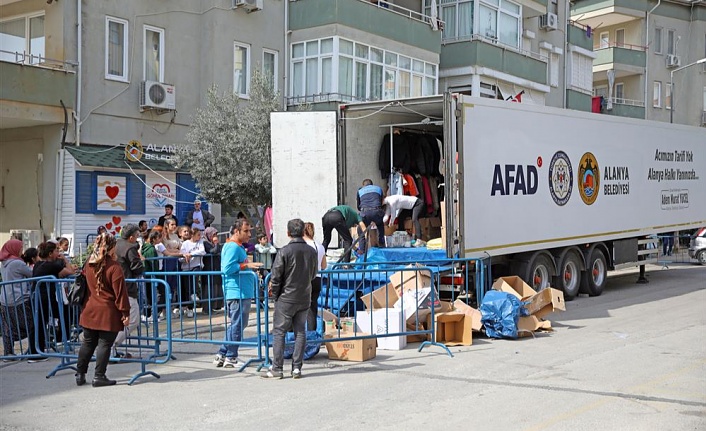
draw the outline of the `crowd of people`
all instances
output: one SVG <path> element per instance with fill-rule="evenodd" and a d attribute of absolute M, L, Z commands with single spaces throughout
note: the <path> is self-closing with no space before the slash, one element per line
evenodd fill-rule
<path fill-rule="evenodd" d="M 229 323 L 214 362 L 217 367 L 234 368 L 239 364 L 238 345 L 248 324 L 251 305 L 258 295 L 264 268 L 272 273 L 268 293 L 275 301 L 274 324 L 274 366 L 263 377 L 282 377 L 282 356 L 285 332 L 293 329 L 296 335 L 292 374 L 296 378 L 300 377 L 307 328 L 315 329 L 318 312 L 317 301 L 321 286 L 319 271 L 326 268 L 324 245 L 314 242 L 314 224 L 295 219 L 288 224 L 289 244 L 277 251 L 263 234 L 258 235 L 256 246 L 249 243 L 253 228 L 245 218 L 239 218 L 231 227 L 225 244 L 220 243 L 217 230 L 210 226 L 214 217 L 201 208 L 199 201 L 187 218 L 191 226 L 179 226 L 169 204 L 159 224 L 148 230 L 146 222 L 125 225 L 117 238 L 99 227 L 93 245 L 82 267 L 73 265 L 68 257 L 69 241 L 64 238 L 43 242 L 38 247 L 22 251 L 22 241 L 12 238 L 1 247 L 0 262 L 3 282 L 15 282 L 4 285 L 0 293 L 0 316 L 2 320 L 3 356 L 7 362 L 13 359 L 16 342 L 26 338 L 28 349 L 19 355 L 30 355 L 29 363 L 47 361 L 49 327 L 54 327 L 54 340 L 67 339 L 72 327 L 56 327 L 60 315 L 59 307 L 64 307 L 64 316 L 69 316 L 68 303 L 57 298 L 50 283 L 22 281 L 34 277 L 52 276 L 59 279 L 76 276 L 81 271 L 85 276 L 87 288 L 78 321 L 83 336 L 78 355 L 76 385 L 84 385 L 91 357 L 95 355 L 96 360 L 92 386 L 112 386 L 116 383 L 105 375 L 111 357 L 130 357 L 127 351 L 123 353 L 118 349 L 138 326 L 141 318 L 145 322 L 164 317 L 166 310 L 162 285 L 157 285 L 155 299 L 151 288 L 144 289 L 145 301 L 140 305 L 140 289 L 138 283 L 125 281 L 154 276 L 164 277 L 172 290 L 173 303 L 180 305 L 171 312 L 194 317 L 194 304 L 204 304 L 204 311 L 225 310 Z M 31 299 L 36 289 L 40 289 L 41 301 L 34 307 Z M 221 272 L 217 275 L 192 274 L 201 270 Z M 257 276 L 241 276 L 244 270 L 256 271 Z M 33 312 L 39 315 L 39 327 L 35 327 Z M 201 291 L 208 296 L 209 301 L 199 301 Z M 253 249 L 258 257 L 255 262 L 248 249 Z"/>

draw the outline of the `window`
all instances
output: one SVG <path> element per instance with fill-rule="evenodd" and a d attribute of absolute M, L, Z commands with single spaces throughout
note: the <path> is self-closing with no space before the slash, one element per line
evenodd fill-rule
<path fill-rule="evenodd" d="M 676 54 L 676 49 L 675 42 L 676 44 L 675 35 L 675 31 L 673 30 L 668 30 L 667 41 L 667 54 L 671 55 Z"/>
<path fill-rule="evenodd" d="M 671 110 L 672 103 L 671 101 L 671 97 L 672 91 L 671 85 L 666 85 L 665 88 L 665 108 Z"/>
<path fill-rule="evenodd" d="M 128 21 L 117 18 L 106 17 L 106 31 L 105 50 L 106 54 L 105 63 L 106 70 L 105 74 L 105 78 L 123 81 L 128 81 L 128 52 L 126 43 L 128 39 Z"/>
<path fill-rule="evenodd" d="M 508 0 L 479 0 L 479 12 L 478 22 L 480 35 L 484 37 L 492 39 L 513 47 L 519 48 L 521 6 Z"/>
<path fill-rule="evenodd" d="M 575 51 L 571 51 L 571 65 L 570 86 L 574 89 L 588 94 L 592 90 L 593 84 L 593 71 L 592 73 L 593 62 L 592 58 Z"/>
<path fill-rule="evenodd" d="M 654 48 L 654 53 L 657 54 L 662 54 L 662 28 L 657 27 L 659 28 L 655 28 L 654 38 L 653 42 Z"/>
<path fill-rule="evenodd" d="M 144 26 L 144 59 L 143 76 L 145 80 L 164 82 L 164 30 L 159 28 L 148 26 Z"/>
<path fill-rule="evenodd" d="M 551 53 L 550 58 L 550 85 L 554 87 L 559 87 L 559 76 L 560 72 L 559 71 L 560 59 L 559 54 Z"/>
<path fill-rule="evenodd" d="M 265 80 L 274 91 L 277 91 L 278 87 L 278 81 L 277 76 L 278 72 L 278 52 L 273 50 L 264 49 L 263 52 L 262 66 L 262 70 L 263 76 Z"/>
<path fill-rule="evenodd" d="M 660 108 L 661 108 L 661 82 L 659 81 L 655 81 L 653 87 L 653 107 Z"/>
<path fill-rule="evenodd" d="M 609 47 L 609 33 L 607 32 L 601 32 L 599 38 L 599 49 L 604 49 Z"/>
<path fill-rule="evenodd" d="M 617 47 L 623 47 L 625 42 L 625 30 L 623 29 L 617 29 L 615 32 L 615 43 Z"/>
<path fill-rule="evenodd" d="M 620 104 L 625 103 L 624 94 L 624 84 L 622 83 L 616 83 L 615 86 L 615 103 L 616 103 Z"/>
<path fill-rule="evenodd" d="M 608 89 L 607 86 L 600 86 L 593 89 L 593 95 L 596 96 L 600 96 L 604 98 L 604 99 L 607 98 L 608 93 Z"/>
<path fill-rule="evenodd" d="M 45 57 L 44 13 L 43 12 L 14 18 L 0 22 L 0 52 L 0 60 L 4 61 L 13 62 L 19 61 L 28 64 L 36 64 L 40 63 L 40 57 Z M 19 56 L 14 53 L 26 53 L 27 57 Z"/>
<path fill-rule="evenodd" d="M 372 46 L 337 37 L 296 43 L 292 46 L 291 74 L 291 98 L 304 98 L 308 101 L 314 102 L 333 99 L 322 96 L 335 95 L 335 100 L 382 100 L 405 97 L 416 97 L 436 94 L 437 82 L 437 65 Z"/>
<path fill-rule="evenodd" d="M 250 49 L 249 45 L 241 44 L 235 41 L 234 46 L 234 78 L 233 85 L 234 93 L 242 97 L 248 97 L 249 93 L 249 81 L 250 77 L 249 74 L 250 60 L 249 55 Z"/>
<path fill-rule="evenodd" d="M 445 0 L 437 1 L 438 9 L 438 16 L 445 24 L 442 35 L 442 39 L 447 40 L 452 40 L 465 38 L 473 35 L 473 18 L 474 0 Z M 424 14 L 431 17 L 431 0 L 424 0 Z"/>
<path fill-rule="evenodd" d="M 113 172 L 85 171 L 76 171 L 75 193 L 76 213 L 91 214 L 145 214 L 145 206 L 146 198 L 144 181 L 146 176 Z"/>

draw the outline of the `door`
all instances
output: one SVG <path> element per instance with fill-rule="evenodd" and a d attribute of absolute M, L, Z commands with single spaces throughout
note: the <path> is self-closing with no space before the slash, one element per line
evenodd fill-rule
<path fill-rule="evenodd" d="M 176 199 L 177 201 L 175 210 L 176 216 L 180 224 L 183 225 L 189 211 L 193 210 L 194 206 L 193 203 L 197 197 L 200 197 L 200 190 L 196 184 L 196 182 L 190 174 L 180 173 L 176 173 L 177 184 Z M 208 210 L 209 206 L 206 201 L 202 200 L 202 209 Z"/>

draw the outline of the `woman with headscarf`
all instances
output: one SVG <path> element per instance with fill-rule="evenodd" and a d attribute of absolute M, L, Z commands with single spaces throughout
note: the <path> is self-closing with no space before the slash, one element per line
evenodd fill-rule
<path fill-rule="evenodd" d="M 98 236 L 94 244 L 94 250 L 88 260 L 85 270 L 86 279 L 88 287 L 80 319 L 80 323 L 83 328 L 84 339 L 78 354 L 76 381 L 78 387 L 86 383 L 85 377 L 91 358 L 95 351 L 96 359 L 95 371 L 92 386 L 97 387 L 114 385 L 117 381 L 106 378 L 106 374 L 111 348 L 118 334 L 129 322 L 130 306 L 125 282 L 122 269 L 115 255 L 116 239 L 111 235 L 105 233 Z"/>
<path fill-rule="evenodd" d="M 27 337 L 33 328 L 33 316 L 30 298 L 31 294 L 31 283 L 17 281 L 32 277 L 32 270 L 23 260 L 21 255 L 23 243 L 15 239 L 10 239 L 2 247 L 0 251 L 0 271 L 3 282 L 15 282 L 8 284 L 4 284 L 0 292 L 0 315 L 2 326 L 3 351 L 4 361 L 13 360 L 10 356 L 14 356 L 14 343 Z"/>
<path fill-rule="evenodd" d="M 203 242 L 206 253 L 204 257 L 204 271 L 216 271 L 220 272 L 221 268 L 221 256 L 222 244 L 219 242 L 217 229 L 208 226 L 204 231 Z M 202 287 L 207 286 L 209 294 L 208 296 L 210 309 L 216 311 L 223 308 L 223 302 L 222 279 L 220 275 L 206 276 L 205 274 L 202 278 Z M 208 311 L 206 306 L 204 306 L 204 312 Z"/>

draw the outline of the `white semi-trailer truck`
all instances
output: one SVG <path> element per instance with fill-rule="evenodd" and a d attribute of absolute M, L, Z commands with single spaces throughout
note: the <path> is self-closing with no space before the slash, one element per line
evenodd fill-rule
<path fill-rule="evenodd" d="M 381 177 L 378 155 L 385 136 L 397 130 L 438 136 L 443 143 L 443 235 L 448 256 L 489 257 L 493 276 L 518 275 L 537 290 L 551 285 L 564 291 L 567 300 L 581 292 L 600 296 L 605 284 L 607 270 L 642 265 L 656 260 L 657 254 L 651 235 L 706 227 L 706 129 L 474 97 L 451 93 L 433 97 L 340 105 L 336 112 L 288 112 L 272 114 L 273 197 L 275 242 L 286 237 L 286 221 L 294 215 L 317 222 L 327 210 L 340 203 L 355 207 L 355 195 L 363 179 L 369 178 L 385 188 L 388 179 Z"/>

